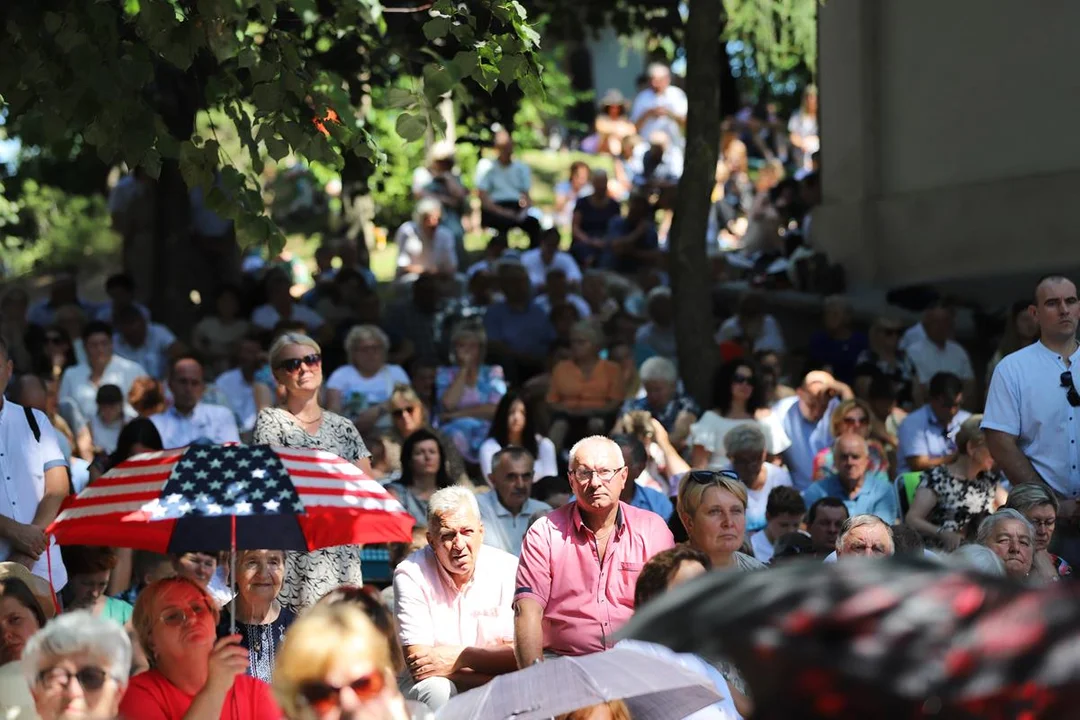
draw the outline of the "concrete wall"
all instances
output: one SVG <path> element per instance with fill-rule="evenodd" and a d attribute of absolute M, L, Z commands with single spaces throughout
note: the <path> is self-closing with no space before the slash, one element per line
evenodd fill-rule
<path fill-rule="evenodd" d="M 820 12 L 819 32 L 824 205 L 814 214 L 814 242 L 847 267 L 852 286 L 888 288 L 923 282 L 957 281 L 977 295 L 992 297 L 992 287 L 979 279 L 1017 277 L 1020 288 L 1041 272 L 1080 267 L 1080 244 L 1071 241 L 1080 222 L 1080 134 L 1076 127 L 1080 106 L 1071 29 L 1080 24 L 1080 3 L 1038 0 L 828 0 Z"/>

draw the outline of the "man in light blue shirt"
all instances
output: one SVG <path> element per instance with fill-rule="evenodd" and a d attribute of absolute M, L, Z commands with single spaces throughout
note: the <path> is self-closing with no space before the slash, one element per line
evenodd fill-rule
<path fill-rule="evenodd" d="M 888 524 L 894 524 L 899 516 L 898 498 L 892 484 L 867 474 L 869 466 L 869 450 L 866 440 L 857 434 L 845 434 L 834 443 L 833 452 L 837 472 L 813 484 L 802 494 L 808 507 L 823 497 L 835 497 L 844 503 L 850 516 L 863 515 L 875 515 Z"/>
<path fill-rule="evenodd" d="M 815 433 L 834 398 L 849 399 L 854 396 L 849 386 L 837 381 L 827 372 L 816 370 L 807 373 L 802 384 L 796 391 L 796 396 L 783 399 L 774 406 L 772 416 L 768 421 L 771 427 L 780 429 L 791 443 L 781 454 L 783 459 L 791 474 L 793 485 L 797 490 L 803 491 L 812 483 L 814 458 L 823 445 Z M 778 444 L 783 445 L 783 437 Z"/>
<path fill-rule="evenodd" d="M 972 415 L 960 407 L 963 401 L 963 384 L 959 377 L 951 373 L 942 372 L 934 375 L 929 384 L 929 398 L 926 404 L 909 414 L 899 427 L 897 456 L 898 474 L 913 471 L 924 471 L 939 465 L 951 463 L 956 459 L 957 451 L 955 437 L 962 423 Z"/>
<path fill-rule="evenodd" d="M 497 452 L 492 458 L 492 469 L 489 479 L 493 491 L 477 495 L 477 500 L 485 530 L 483 543 L 520 557 L 523 538 L 529 527 L 532 518 L 536 513 L 549 512 L 553 508 L 546 503 L 530 498 L 534 473 L 534 459 L 528 450 L 515 446 L 506 446 Z"/>
<path fill-rule="evenodd" d="M 624 462 L 628 469 L 627 479 L 620 497 L 621 501 L 637 508 L 651 511 L 663 518 L 665 522 L 669 521 L 674 509 L 671 500 L 662 492 L 638 483 L 637 479 L 647 470 L 648 455 L 643 443 L 636 437 L 624 434 L 620 434 L 610 437 L 622 450 Z"/>
<path fill-rule="evenodd" d="M 239 432 L 233 412 L 226 407 L 201 403 L 205 387 L 202 363 L 196 358 L 185 355 L 174 360 L 169 373 L 169 387 L 173 396 L 173 407 L 150 418 L 161 435 L 163 447 L 167 449 L 184 447 L 194 444 L 211 444 L 240 443 Z"/>

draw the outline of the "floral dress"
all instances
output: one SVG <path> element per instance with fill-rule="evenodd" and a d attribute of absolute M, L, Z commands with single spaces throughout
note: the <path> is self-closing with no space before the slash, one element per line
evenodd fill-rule
<path fill-rule="evenodd" d="M 287 552 L 283 586 L 278 598 L 282 606 L 296 613 L 312 605 L 328 592 L 341 585 L 362 585 L 361 558 L 361 545 L 342 545 L 309 552 Z M 318 449 L 333 453 L 347 460 L 355 461 L 371 455 L 355 427 L 348 419 L 325 410 L 319 430 L 313 436 L 299 426 L 287 411 L 277 408 L 266 408 L 258 414 L 253 435 L 253 443 L 289 447 Z"/>
<path fill-rule="evenodd" d="M 936 494 L 937 502 L 927 519 L 931 523 L 939 526 L 945 530 L 964 534 L 970 522 L 979 515 L 992 513 L 999 476 L 993 473 L 982 473 L 973 480 L 966 480 L 955 476 L 944 466 L 938 466 L 923 472 L 919 487 L 924 487 Z"/>
<path fill-rule="evenodd" d="M 439 423 L 439 428 L 451 441 L 466 460 L 471 463 L 477 463 L 480 446 L 488 436 L 491 421 L 472 417 L 460 417 L 449 421 Z M 497 404 L 506 392 L 507 388 L 502 368 L 496 365 L 482 365 L 479 369 L 475 386 L 464 388 L 458 406 L 458 410 L 490 404 Z M 461 369 L 454 366 L 445 366 L 438 369 L 435 382 L 436 402 L 440 407 L 444 395 Z"/>

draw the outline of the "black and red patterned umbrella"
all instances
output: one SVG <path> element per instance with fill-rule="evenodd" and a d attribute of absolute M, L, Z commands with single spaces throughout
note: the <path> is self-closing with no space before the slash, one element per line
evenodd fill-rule
<path fill-rule="evenodd" d="M 1004 580 L 958 571 L 918 559 L 896 558 L 887 561 L 859 560 L 830 565 L 806 561 L 759 573 L 712 573 L 675 590 L 640 610 L 623 632 L 624 636 L 662 643 L 674 649 L 732 660 L 747 680 L 756 705 L 755 719 L 830 718 L 936 718 L 1022 720 L 1080 718 L 1080 586 L 1068 582 L 1032 590 Z"/>

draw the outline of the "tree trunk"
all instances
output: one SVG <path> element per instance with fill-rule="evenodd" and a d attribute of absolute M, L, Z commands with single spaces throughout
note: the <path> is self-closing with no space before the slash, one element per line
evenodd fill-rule
<path fill-rule="evenodd" d="M 670 237 L 670 267 L 675 315 L 675 328 L 680 373 L 687 392 L 704 407 L 710 407 L 713 367 L 718 354 L 712 338 L 713 330 L 710 265 L 705 244 L 711 195 L 714 184 L 720 137 L 721 24 L 722 0 L 690 0 L 685 39 L 687 69 L 685 90 L 689 100 L 686 133 L 686 150 L 684 171 L 679 185 Z"/>
<path fill-rule="evenodd" d="M 206 274 L 206 267 L 199 267 L 206 258 L 193 247 L 190 229 L 191 213 L 190 195 L 176 161 L 168 160 L 163 163 L 156 186 L 155 211 L 155 232 L 152 238 L 153 280 L 150 308 L 155 321 L 166 325 L 181 338 L 187 338 L 196 321 L 196 309 L 191 300 L 191 292 L 196 286 L 196 279 Z M 201 303 L 213 303 L 213 297 L 201 297 Z"/>

